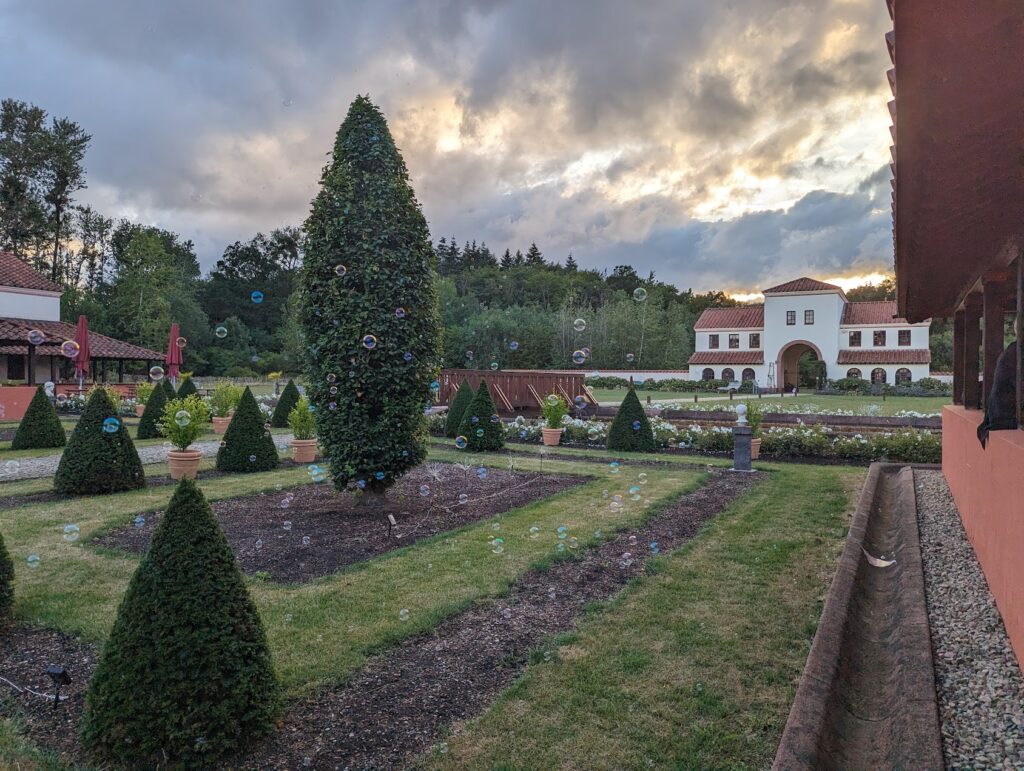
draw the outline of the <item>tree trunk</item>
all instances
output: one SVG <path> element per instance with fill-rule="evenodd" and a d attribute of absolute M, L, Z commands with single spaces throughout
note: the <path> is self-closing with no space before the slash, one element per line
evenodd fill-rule
<path fill-rule="evenodd" d="M 51 280 L 57 284 L 59 246 L 61 218 L 61 208 L 58 204 L 55 208 L 55 225 L 54 248 L 51 270 Z"/>

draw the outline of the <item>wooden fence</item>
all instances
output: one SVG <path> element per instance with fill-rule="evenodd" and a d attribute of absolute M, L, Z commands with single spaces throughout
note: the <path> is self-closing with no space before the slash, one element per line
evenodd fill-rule
<path fill-rule="evenodd" d="M 553 392 L 557 393 L 572 406 L 577 397 L 581 397 L 588 407 L 596 407 L 597 400 L 585 383 L 585 373 L 573 371 L 539 370 L 499 370 L 495 371 L 460 369 L 444 369 L 438 379 L 440 386 L 438 404 L 449 405 L 463 380 L 467 379 L 474 390 L 478 388 L 481 380 L 486 380 L 499 414 L 535 413 L 540 411 L 545 396 Z"/>

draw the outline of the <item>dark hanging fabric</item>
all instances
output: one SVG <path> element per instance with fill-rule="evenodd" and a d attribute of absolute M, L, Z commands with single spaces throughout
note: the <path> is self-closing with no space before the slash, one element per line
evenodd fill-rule
<path fill-rule="evenodd" d="M 1016 429 L 1018 424 L 1019 407 L 1016 403 L 1016 373 L 1017 341 L 1009 345 L 1000 355 L 997 361 L 988 398 L 986 402 L 984 419 L 977 429 L 978 438 L 984 449 L 990 431 Z"/>

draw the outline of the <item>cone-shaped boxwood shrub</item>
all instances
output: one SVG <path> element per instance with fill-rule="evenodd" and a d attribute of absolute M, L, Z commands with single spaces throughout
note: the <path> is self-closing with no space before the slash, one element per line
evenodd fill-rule
<path fill-rule="evenodd" d="M 124 424 L 118 417 L 105 390 L 97 388 L 92 392 L 62 455 L 54 479 L 55 491 L 76 495 L 106 494 L 145 487 L 145 476 L 140 458 Z"/>
<path fill-rule="evenodd" d="M 136 432 L 136 439 L 151 439 L 160 437 L 159 426 L 166 404 L 170 400 L 167 395 L 167 391 L 161 384 L 157 384 L 147 401 Z M 172 395 L 170 398 L 177 398 Z"/>
<path fill-rule="evenodd" d="M 485 380 L 482 380 L 475 396 L 465 412 L 459 430 L 459 435 L 466 438 L 466 449 L 477 451 L 499 450 L 504 446 L 504 427 L 497 414 L 494 403 Z"/>
<path fill-rule="evenodd" d="M 279 458 L 273 439 L 265 427 L 265 420 L 250 389 L 246 387 L 233 417 L 224 435 L 223 442 L 216 457 L 216 468 L 221 471 L 232 472 L 252 472 L 272 470 L 278 466 Z"/>
<path fill-rule="evenodd" d="M 474 398 L 475 394 L 467 379 L 464 378 L 451 402 L 446 416 L 445 435 L 450 438 L 458 437 L 461 423 L 466 410 Z"/>
<path fill-rule="evenodd" d="M 291 411 L 299 401 L 300 395 L 292 379 L 289 379 L 288 383 L 282 391 L 270 422 L 272 427 L 277 428 L 284 428 L 289 426 L 288 417 Z"/>
<path fill-rule="evenodd" d="M 196 387 L 191 377 L 187 376 L 182 379 L 182 380 L 176 393 L 176 398 L 182 399 L 190 395 L 197 394 L 198 392 Z"/>
<path fill-rule="evenodd" d="M 607 448 L 611 450 L 626 451 L 653 451 L 656 447 L 652 428 L 634 388 L 630 388 L 622 402 L 609 430 L 607 438 Z"/>
<path fill-rule="evenodd" d="M 160 384 L 164 391 L 167 400 L 176 398 L 177 394 L 175 389 L 169 378 L 165 377 L 161 380 Z"/>
<path fill-rule="evenodd" d="M 82 724 L 83 743 L 96 757 L 122 762 L 134 767 L 210 768 L 221 757 L 270 732 L 280 708 L 280 696 L 261 620 L 247 591 L 234 556 L 203 495 L 192 480 L 181 480 L 146 553 L 130 582 L 88 690 Z"/>
<path fill-rule="evenodd" d="M 435 374 L 440 325 L 433 279 L 434 255 L 427 225 L 408 180 L 408 171 L 379 109 L 365 96 L 356 97 L 337 134 L 332 157 L 322 175 L 321 186 L 305 226 L 306 237 L 301 283 L 303 301 L 300 309 L 307 346 L 306 394 L 316 411 L 318 436 L 337 489 L 362 480 L 365 492 L 382 493 L 404 473 L 425 460 L 427 431 L 424 410 Z"/>
<path fill-rule="evenodd" d="M 14 571 L 13 564 L 7 550 L 2 536 L 0 536 L 0 617 L 9 617 L 12 608 L 14 596 Z"/>
<path fill-rule="evenodd" d="M 11 450 L 64 447 L 66 443 L 65 432 L 54 407 L 48 399 L 42 386 L 39 385 L 19 425 L 11 445 Z"/>

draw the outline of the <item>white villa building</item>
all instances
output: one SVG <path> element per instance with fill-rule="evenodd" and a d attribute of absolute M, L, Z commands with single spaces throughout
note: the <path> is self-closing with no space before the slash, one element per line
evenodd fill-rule
<path fill-rule="evenodd" d="M 798 360 L 809 349 L 826 365 L 828 379 L 861 378 L 878 383 L 902 384 L 928 377 L 930 360 L 929 339 L 930 321 L 912 324 L 897 316 L 896 301 L 850 302 L 840 287 L 805 277 L 763 290 L 763 305 L 706 309 L 695 324 L 696 338 L 695 351 L 689 360 L 689 379 L 721 379 L 729 381 L 753 380 L 763 389 L 789 389 L 798 384 Z"/>

